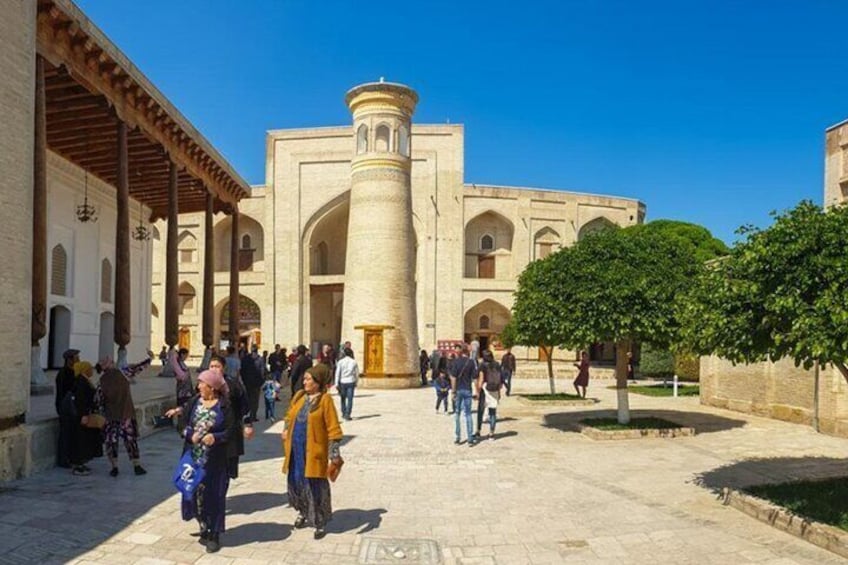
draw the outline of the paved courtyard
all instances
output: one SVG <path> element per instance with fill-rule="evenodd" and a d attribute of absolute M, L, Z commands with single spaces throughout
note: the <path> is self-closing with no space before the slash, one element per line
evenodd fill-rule
<path fill-rule="evenodd" d="M 75 477 L 58 468 L 0 488 L 0 563 L 40 563 L 57 562 L 137 564 L 196 563 L 617 563 L 815 564 L 844 562 L 840 557 L 764 525 L 717 501 L 715 489 L 767 481 L 840 474 L 844 469 L 846 440 L 815 434 L 809 428 L 700 406 L 696 398 L 654 399 L 631 394 L 631 406 L 697 427 L 697 437 L 608 442 L 590 440 L 573 431 L 576 419 L 615 408 L 614 391 L 606 389 L 610 381 L 594 381 L 589 393 L 599 401 L 592 407 L 529 406 L 513 396 L 502 403 L 497 438 L 474 447 L 453 445 L 453 417 L 433 413 L 433 390 L 380 391 L 360 390 L 354 404 L 354 421 L 345 424 L 343 454 L 348 463 L 333 490 L 334 518 L 323 541 L 312 540 L 312 530 L 292 530 L 294 511 L 287 507 L 281 468 L 280 426 L 262 423 L 242 467 L 242 476 L 231 484 L 226 531 L 220 553 L 208 556 L 192 535 L 197 526 L 180 520 L 178 498 L 169 481 L 181 447 L 174 431 L 162 431 L 142 441 L 142 459 L 150 474 L 136 478 L 124 458 L 119 478 L 110 478 L 106 460 L 95 461 L 91 477 Z M 544 392 L 546 380 L 518 381 L 517 390 Z"/>

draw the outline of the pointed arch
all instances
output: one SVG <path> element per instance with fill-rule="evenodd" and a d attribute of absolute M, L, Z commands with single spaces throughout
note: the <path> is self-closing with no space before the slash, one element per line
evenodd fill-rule
<path fill-rule="evenodd" d="M 182 263 L 192 263 L 197 262 L 197 239 L 195 235 L 188 230 L 183 230 L 179 235 L 177 241 L 177 245 L 179 256 L 179 261 Z"/>
<path fill-rule="evenodd" d="M 239 220 L 239 269 L 243 271 L 255 271 L 264 269 L 264 229 L 262 224 L 254 218 L 244 213 L 240 213 Z M 215 272 L 228 272 L 230 267 L 232 219 L 230 216 L 226 216 L 216 223 L 213 229 L 213 236 L 215 240 Z M 249 248 L 244 246 L 245 242 L 249 244 Z M 246 241 L 244 236 L 248 236 Z"/>
<path fill-rule="evenodd" d="M 508 308 L 494 299 L 488 298 L 479 302 L 467 310 L 464 316 L 464 336 L 467 343 L 476 338 L 481 343 L 481 349 L 498 347 L 500 343 L 500 336 L 504 328 L 511 318 L 511 314 Z"/>
<path fill-rule="evenodd" d="M 196 311 L 196 290 L 191 284 L 186 281 L 182 281 L 178 287 L 179 305 L 179 314 L 182 315 L 194 314 Z"/>
<path fill-rule="evenodd" d="M 579 241 L 591 235 L 610 228 L 616 227 L 615 223 L 605 217 L 600 216 L 582 225 L 578 231 L 577 240 Z"/>
<path fill-rule="evenodd" d="M 513 278 L 513 257 L 512 253 L 514 230 L 514 224 L 502 214 L 491 209 L 482 212 L 471 218 L 465 225 L 465 278 L 485 278 L 508 279 Z"/>
<path fill-rule="evenodd" d="M 537 231 L 534 237 L 534 242 L 533 259 L 542 259 L 555 252 L 561 247 L 561 238 L 559 233 L 549 226 L 545 226 Z"/>
<path fill-rule="evenodd" d="M 368 128 L 366 124 L 362 124 L 357 128 L 356 141 L 356 151 L 357 155 L 365 153 L 368 151 Z"/>
<path fill-rule="evenodd" d="M 391 131 L 388 125 L 384 123 L 380 123 L 375 130 L 375 151 L 382 152 L 386 152 L 390 151 L 391 145 Z"/>
<path fill-rule="evenodd" d="M 68 296 L 68 259 L 66 250 L 61 244 L 57 244 L 51 251 L 51 294 L 58 296 Z"/>

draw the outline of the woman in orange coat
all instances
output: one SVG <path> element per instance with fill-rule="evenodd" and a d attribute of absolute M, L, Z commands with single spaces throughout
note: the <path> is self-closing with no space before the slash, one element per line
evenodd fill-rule
<path fill-rule="evenodd" d="M 324 538 L 326 524 L 331 518 L 332 512 L 330 487 L 328 479 L 328 463 L 331 459 L 336 465 L 340 464 L 339 443 L 343 436 L 332 397 L 325 393 L 329 380 L 327 372 L 314 372 L 309 368 L 303 378 L 303 390 L 297 392 L 292 399 L 286 416 L 283 434 L 285 456 L 283 472 L 288 473 L 287 490 L 289 503 L 300 513 L 294 523 L 294 528 L 303 528 L 310 523 L 315 526 L 314 539 Z"/>

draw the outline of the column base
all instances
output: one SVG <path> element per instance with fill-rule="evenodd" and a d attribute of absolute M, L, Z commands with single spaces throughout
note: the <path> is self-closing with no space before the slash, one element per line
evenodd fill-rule
<path fill-rule="evenodd" d="M 417 388 L 421 388 L 421 379 L 419 375 L 410 373 L 408 374 L 363 375 L 359 380 L 358 386 L 363 388 L 378 389 L 394 389 Z"/>

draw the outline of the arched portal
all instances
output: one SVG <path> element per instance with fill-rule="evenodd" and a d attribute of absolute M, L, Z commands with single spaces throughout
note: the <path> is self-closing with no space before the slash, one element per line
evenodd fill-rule
<path fill-rule="evenodd" d="M 260 223 L 242 212 L 239 216 L 238 252 L 239 256 L 239 271 L 255 271 L 264 269 L 264 230 Z M 215 249 L 215 271 L 220 272 L 228 272 L 230 268 L 232 221 L 231 217 L 227 216 L 216 223 L 214 227 Z"/>
<path fill-rule="evenodd" d="M 480 342 L 481 349 L 500 349 L 500 335 L 511 318 L 511 313 L 505 306 L 491 299 L 486 299 L 471 308 L 465 313 L 464 322 L 464 335 L 466 343 L 476 339 Z"/>
<path fill-rule="evenodd" d="M 100 316 L 99 346 L 98 359 L 108 356 L 114 358 L 114 351 L 115 347 L 114 338 L 114 315 L 110 312 L 103 312 Z"/>
<path fill-rule="evenodd" d="M 465 277 L 474 278 L 509 279 L 513 277 L 513 262 L 512 251 L 514 228 L 512 222 L 502 215 L 493 211 L 487 211 L 476 216 L 467 223 L 465 229 Z"/>
<path fill-rule="evenodd" d="M 64 360 L 62 355 L 70 346 L 71 320 L 71 313 L 69 309 L 63 306 L 57 305 L 50 309 L 50 323 L 48 339 L 48 364 L 49 368 L 58 368 L 64 366 Z"/>
<path fill-rule="evenodd" d="M 579 241 L 590 235 L 616 226 L 616 224 L 604 217 L 598 217 L 586 223 L 579 229 L 577 239 Z"/>
<path fill-rule="evenodd" d="M 234 337 L 231 337 L 229 323 L 229 300 L 224 300 L 221 305 L 219 318 L 220 340 L 234 346 L 240 343 L 247 349 L 254 344 L 261 347 L 261 312 L 259 306 L 251 299 L 243 295 L 239 295 L 239 326 Z"/>

